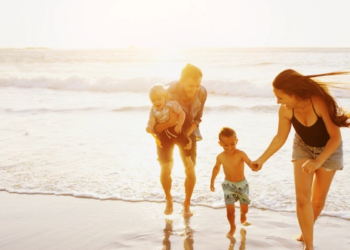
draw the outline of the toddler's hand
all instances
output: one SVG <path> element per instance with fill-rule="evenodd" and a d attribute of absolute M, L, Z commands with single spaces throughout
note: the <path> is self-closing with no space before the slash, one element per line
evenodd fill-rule
<path fill-rule="evenodd" d="M 148 126 L 146 129 L 147 134 L 148 133 L 153 133 L 153 132 Z"/>
<path fill-rule="evenodd" d="M 177 134 L 181 133 L 182 127 L 183 126 L 181 126 L 178 124 L 177 124 L 174 129 L 174 130 Z"/>

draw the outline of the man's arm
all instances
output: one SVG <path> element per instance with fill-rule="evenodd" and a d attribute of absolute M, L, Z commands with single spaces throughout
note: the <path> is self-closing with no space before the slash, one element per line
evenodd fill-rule
<path fill-rule="evenodd" d="M 198 129 L 200 122 L 201 124 L 202 118 L 201 120 L 203 113 L 204 107 L 207 97 L 207 92 L 205 88 L 203 87 L 201 90 L 202 92 L 200 96 L 201 106 L 197 114 L 194 118 L 194 119 L 193 123 L 189 126 L 186 132 L 187 136 L 190 136 L 197 127 Z"/>
<path fill-rule="evenodd" d="M 198 128 L 199 126 L 199 125 L 202 120 L 201 118 L 202 118 L 204 107 L 207 97 L 207 92 L 205 88 L 203 87 L 204 88 L 200 90 L 204 93 L 202 93 L 200 94 L 200 98 L 199 98 L 201 102 L 201 106 L 197 114 L 194 118 L 194 122 L 197 126 Z"/>
<path fill-rule="evenodd" d="M 157 123 L 154 127 L 154 129 L 155 133 L 159 134 L 160 133 L 166 129 L 175 125 L 177 125 L 176 124 L 178 120 L 178 115 L 176 113 L 172 112 L 170 114 L 169 120 L 167 122 L 163 123 Z"/>

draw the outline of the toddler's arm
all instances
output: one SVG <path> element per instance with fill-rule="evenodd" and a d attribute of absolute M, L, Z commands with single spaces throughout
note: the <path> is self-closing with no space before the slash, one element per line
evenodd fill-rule
<path fill-rule="evenodd" d="M 245 152 L 241 151 L 241 156 L 244 162 L 251 168 L 251 162 L 252 162 Z"/>
<path fill-rule="evenodd" d="M 221 164 L 220 158 L 219 156 L 221 155 L 218 155 L 216 159 L 216 162 L 214 168 L 213 166 L 211 181 L 210 187 L 211 191 L 215 192 L 214 182 L 220 170 Z"/>
<path fill-rule="evenodd" d="M 178 119 L 178 115 L 176 113 L 172 112 L 170 112 L 170 117 L 168 121 L 164 123 L 157 123 L 154 127 L 155 134 L 156 133 L 160 133 L 166 129 L 173 126 L 177 123 Z"/>

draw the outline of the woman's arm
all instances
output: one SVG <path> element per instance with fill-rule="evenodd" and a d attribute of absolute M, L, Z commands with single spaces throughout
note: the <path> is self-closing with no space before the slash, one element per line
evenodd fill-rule
<path fill-rule="evenodd" d="M 330 157 L 341 144 L 341 133 L 339 127 L 333 123 L 329 115 L 328 110 L 325 103 L 321 98 L 317 97 L 313 97 L 312 99 L 315 109 L 316 113 L 321 116 L 324 122 L 328 133 L 330 137 L 322 153 L 314 160 L 310 160 L 305 163 L 302 167 L 305 173 L 310 173 L 321 167 L 324 162 Z"/>
<path fill-rule="evenodd" d="M 265 151 L 259 158 L 251 163 L 251 168 L 255 171 L 259 171 L 262 167 L 263 164 L 275 153 L 283 146 L 288 137 L 291 128 L 291 124 L 290 111 L 284 106 L 280 106 L 278 116 L 279 116 L 278 129 L 277 133 L 266 150 Z"/>

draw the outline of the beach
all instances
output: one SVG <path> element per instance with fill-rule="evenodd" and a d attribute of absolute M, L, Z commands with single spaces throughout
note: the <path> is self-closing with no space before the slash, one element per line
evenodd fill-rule
<path fill-rule="evenodd" d="M 278 105 L 272 91 L 271 82 L 281 70 L 292 68 L 306 74 L 324 73 L 347 68 L 350 63 L 350 49 L 304 48 L 279 48 L 251 49 L 223 48 L 182 50 L 177 51 L 137 49 L 98 50 L 2 49 L 0 65 L 0 186 L 1 230 L 0 249 L 69 249 L 174 249 L 249 249 L 302 249 L 302 245 L 292 238 L 300 233 L 296 217 L 293 172 L 291 157 L 294 131 L 292 130 L 284 146 L 265 163 L 261 171 L 255 173 L 246 166 L 245 175 L 250 187 L 250 210 L 247 217 L 253 224 L 246 229 L 245 238 L 240 235 L 242 227 L 238 226 L 235 236 L 237 242 L 233 245 L 225 236 L 229 229 L 225 211 L 225 205 L 221 184 L 225 177 L 221 170 L 215 181 L 216 192 L 210 192 L 210 179 L 216 156 L 223 150 L 218 144 L 218 133 L 224 125 L 235 129 L 239 141 L 237 147 L 245 152 L 253 160 L 260 156 L 276 133 Z M 172 216 L 164 217 L 165 198 L 159 179 L 160 170 L 154 140 L 145 130 L 151 105 L 148 95 L 149 88 L 156 83 L 165 84 L 178 79 L 181 70 L 187 63 L 192 63 L 203 70 L 202 85 L 209 91 L 200 127 L 203 140 L 197 143 L 196 186 L 191 200 L 194 216 L 187 221 L 181 215 L 181 204 L 184 198 L 184 170 L 177 149 L 174 153 L 172 193 L 176 210 Z M 346 189 L 350 175 L 350 136 L 349 129 L 342 128 L 344 159 L 344 169 L 336 173 L 320 218 L 315 225 L 315 245 L 318 250 L 349 249 L 350 199 Z M 341 106 L 350 109 L 349 92 L 335 88 L 334 93 Z M 350 75 L 330 77 L 326 80 L 350 84 Z"/>
<path fill-rule="evenodd" d="M 238 223 L 234 242 L 224 237 L 228 230 L 228 225 L 224 209 L 214 209 L 202 206 L 193 206 L 194 215 L 187 220 L 182 217 L 180 204 L 174 203 L 174 214 L 170 216 L 163 216 L 164 202 L 128 202 L 116 200 L 102 200 L 77 198 L 66 196 L 35 195 L 12 194 L 0 191 L 1 211 L 0 215 L 1 227 L 0 250 L 39 250 L 43 249 L 58 250 L 62 249 L 77 250 L 134 250 L 138 249 L 157 250 L 183 250 L 198 249 L 202 250 L 265 249 L 302 249 L 302 243 L 296 241 L 293 237 L 300 233 L 295 213 L 287 212 L 276 212 L 251 208 L 248 214 L 248 219 L 253 224 L 245 228 Z M 350 226 L 350 221 L 338 218 L 326 216 L 321 216 L 315 226 L 315 249 L 322 250 L 344 250 L 349 249 L 350 245 L 349 235 L 347 230 Z"/>

